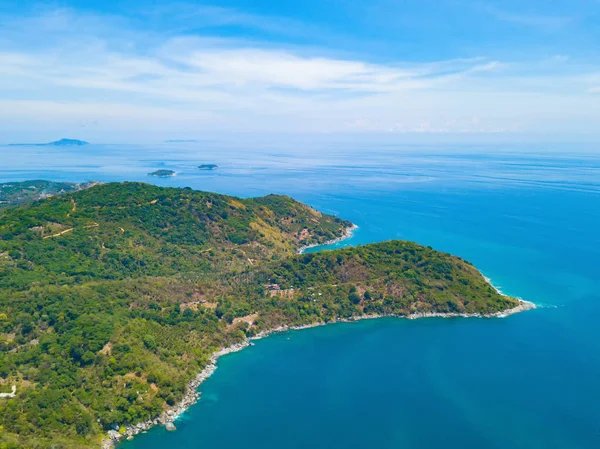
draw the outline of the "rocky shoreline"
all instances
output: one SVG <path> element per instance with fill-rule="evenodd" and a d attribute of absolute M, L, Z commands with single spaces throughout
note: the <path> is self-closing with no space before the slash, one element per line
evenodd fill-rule
<path fill-rule="evenodd" d="M 330 240 L 323 243 L 320 243 L 302 246 L 297 251 L 298 254 L 301 254 L 308 249 L 323 246 L 334 244 L 352 237 L 356 229 L 359 227 L 353 223 L 351 227 L 346 228 L 343 235 L 335 239 Z"/>
<path fill-rule="evenodd" d="M 292 330 L 301 330 L 336 323 L 349 322 L 387 317 L 405 318 L 411 320 L 425 318 L 502 318 L 525 311 L 536 308 L 534 303 L 517 298 L 519 304 L 514 308 L 488 314 L 452 313 L 420 312 L 407 315 L 382 314 L 364 315 L 348 318 L 339 318 L 332 322 L 321 322 L 292 326 L 284 325 L 268 330 L 263 331 L 241 342 L 215 352 L 211 356 L 206 366 L 187 386 L 185 395 L 179 403 L 167 409 L 158 417 L 138 424 L 127 426 L 124 434 L 114 430 L 108 431 L 107 436 L 102 442 L 102 449 L 112 449 L 124 439 L 130 440 L 136 435 L 147 431 L 155 425 L 165 425 L 168 430 L 175 430 L 174 421 L 192 405 L 198 401 L 201 395 L 197 390 L 201 383 L 210 377 L 217 368 L 216 363 L 221 356 L 240 351 L 251 345 L 252 341 L 261 339 L 275 333 L 284 332 Z M 358 226 L 354 225 L 346 229 L 343 236 L 324 243 L 304 246 L 298 249 L 299 254 L 310 248 L 332 244 L 351 237 Z M 485 279 L 500 295 L 507 296 L 502 292 L 486 277 L 482 275 Z"/>
<path fill-rule="evenodd" d="M 292 330 L 301 330 L 336 323 L 345 323 L 369 319 L 374 319 L 386 317 L 392 317 L 409 319 L 434 318 L 504 318 L 514 314 L 536 308 L 535 303 L 518 299 L 519 305 L 514 308 L 488 314 L 450 313 L 416 313 L 408 315 L 381 314 L 356 316 L 351 318 L 340 318 L 332 322 L 321 322 L 292 326 L 283 325 L 276 328 L 264 331 L 242 342 L 220 350 L 212 354 L 207 365 L 188 385 L 183 399 L 176 405 L 166 410 L 157 418 L 126 427 L 126 431 L 122 434 L 115 430 L 109 431 L 106 438 L 102 441 L 102 449 L 111 449 L 123 439 L 131 439 L 139 433 L 145 432 L 155 425 L 165 425 L 170 430 L 175 430 L 173 422 L 192 405 L 198 401 L 201 395 L 197 390 L 201 383 L 210 377 L 217 368 L 216 363 L 220 356 L 240 351 L 251 345 L 252 341 L 261 339 L 275 333 L 284 332 Z"/>

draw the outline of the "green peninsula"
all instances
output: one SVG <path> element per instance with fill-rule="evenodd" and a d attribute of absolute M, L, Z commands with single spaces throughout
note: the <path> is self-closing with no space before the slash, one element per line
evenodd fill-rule
<path fill-rule="evenodd" d="M 186 189 L 164 188 L 138 183 L 100 185 L 0 211 L 0 391 L 10 392 L 13 384 L 17 395 L 0 399 L 0 448 L 99 448 L 108 431 L 155 418 L 184 398 L 189 382 L 210 363 L 213 352 L 240 343 L 257 334 L 286 325 L 307 325 L 371 315 L 460 314 L 495 314 L 520 306 L 517 300 L 498 294 L 472 265 L 463 259 L 406 241 L 392 241 L 312 254 L 295 254 L 300 246 L 323 243 L 343 235 L 351 222 L 319 212 L 288 197 L 276 195 L 244 199 Z"/>

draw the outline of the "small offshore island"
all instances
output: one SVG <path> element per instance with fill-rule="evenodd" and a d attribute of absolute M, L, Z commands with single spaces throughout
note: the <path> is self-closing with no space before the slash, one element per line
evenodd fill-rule
<path fill-rule="evenodd" d="M 172 170 L 160 169 L 155 171 L 147 174 L 150 176 L 161 177 L 171 177 L 176 175 L 176 172 Z"/>
<path fill-rule="evenodd" d="M 248 347 L 250 341 L 280 331 L 381 316 L 412 318 L 435 316 L 500 317 L 532 308 L 532 304 L 502 295 L 494 289 L 474 266 L 460 258 L 412 242 L 390 241 L 314 253 L 297 254 L 299 248 L 327 243 L 348 235 L 354 224 L 340 218 L 321 213 L 284 195 L 245 199 L 187 189 L 165 188 L 139 183 L 109 183 L 0 211 L 0 334 L 0 381 L 6 390 L 16 385 L 15 397 L 0 398 L 0 443 L 10 447 L 62 448 L 73 449 L 109 447 L 154 425 L 171 423 L 178 414 L 197 400 L 196 387 L 214 371 L 218 356 Z"/>
<path fill-rule="evenodd" d="M 201 170 L 214 170 L 218 168 L 218 165 L 214 164 L 202 164 L 197 167 Z"/>

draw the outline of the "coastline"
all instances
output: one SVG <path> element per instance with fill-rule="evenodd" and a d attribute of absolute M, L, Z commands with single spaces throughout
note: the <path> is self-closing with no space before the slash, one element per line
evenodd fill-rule
<path fill-rule="evenodd" d="M 348 318 L 339 318 L 334 321 L 326 322 L 318 322 L 301 325 L 283 325 L 276 328 L 264 330 L 252 337 L 248 338 L 241 342 L 219 350 L 212 354 L 203 370 L 192 380 L 188 384 L 183 398 L 175 405 L 162 412 L 158 417 L 136 424 L 128 426 L 123 434 L 115 430 L 110 430 L 102 441 L 102 449 L 112 449 L 124 440 L 130 440 L 136 435 L 147 431 L 157 425 L 165 425 L 170 430 L 177 430 L 173 424 L 186 410 L 200 399 L 201 394 L 197 391 L 199 386 L 215 372 L 217 368 L 216 363 L 221 356 L 240 351 L 250 346 L 253 341 L 262 339 L 276 333 L 307 329 L 337 323 L 347 323 L 369 319 L 375 319 L 389 317 L 413 320 L 427 318 L 504 318 L 514 314 L 537 308 L 534 303 L 518 298 L 514 298 L 520 303 L 516 306 L 502 311 L 487 314 L 473 313 L 455 313 L 419 312 L 408 315 L 384 314 L 361 315 Z M 298 254 L 302 254 L 306 249 L 333 244 L 352 237 L 358 226 L 354 224 L 347 228 L 342 236 L 324 243 L 304 246 L 298 249 Z M 491 279 L 487 277 L 480 272 L 481 276 L 502 296 L 508 296 L 492 283 Z"/>
<path fill-rule="evenodd" d="M 114 430 L 108 431 L 106 438 L 102 440 L 102 449 L 111 449 L 124 440 L 129 440 L 138 434 L 144 432 L 157 425 L 172 425 L 186 410 L 200 399 L 201 394 L 197 391 L 198 387 L 216 371 L 217 367 L 216 363 L 221 356 L 240 351 L 250 346 L 252 342 L 269 336 L 276 333 L 307 329 L 337 323 L 349 323 L 369 319 L 375 319 L 389 317 L 412 320 L 426 318 L 504 318 L 514 314 L 537 308 L 534 303 L 516 298 L 519 303 L 516 307 L 502 311 L 487 314 L 471 313 L 439 313 L 435 312 L 427 313 L 423 312 L 406 315 L 384 314 L 362 315 L 349 318 L 339 318 L 334 321 L 310 323 L 303 325 L 284 325 L 271 329 L 263 331 L 241 342 L 219 350 L 213 353 L 204 369 L 188 384 L 185 395 L 179 403 L 163 412 L 159 417 L 126 427 L 126 431 L 122 434 Z"/>
<path fill-rule="evenodd" d="M 350 238 L 352 237 L 356 229 L 359 227 L 353 223 L 351 227 L 346 228 L 343 235 L 337 238 L 321 243 L 306 245 L 302 246 L 297 250 L 297 254 L 303 254 L 307 249 L 334 244 Z"/>

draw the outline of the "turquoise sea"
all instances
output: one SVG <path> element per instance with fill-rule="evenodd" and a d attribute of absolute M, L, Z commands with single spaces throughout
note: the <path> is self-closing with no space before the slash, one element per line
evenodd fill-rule
<path fill-rule="evenodd" d="M 381 319 L 334 325 L 274 335 L 241 352 L 220 358 L 216 373 L 201 386 L 202 399 L 177 421 L 177 432 L 154 429 L 119 447 L 123 449 L 351 448 L 598 449 L 600 441 L 600 145 L 516 144 L 416 144 L 345 142 L 326 138 L 277 143 L 265 139 L 246 143 L 212 141 L 184 144 L 90 146 L 81 148 L 0 147 L 0 182 L 30 179 L 85 181 L 135 180 L 247 196 L 283 192 L 324 211 L 349 219 L 360 226 L 354 237 L 342 244 L 360 244 L 389 239 L 408 239 L 462 256 L 474 264 L 503 291 L 537 303 L 540 308 L 503 319 Z M 158 168 L 174 169 L 179 175 L 165 180 L 145 175 Z M 221 167 L 212 173 L 195 169 L 200 163 L 216 163 Z"/>

